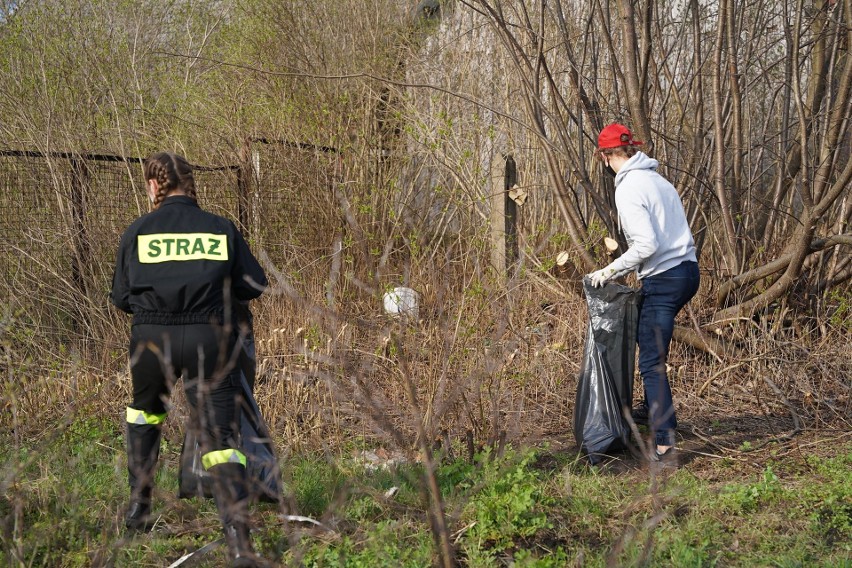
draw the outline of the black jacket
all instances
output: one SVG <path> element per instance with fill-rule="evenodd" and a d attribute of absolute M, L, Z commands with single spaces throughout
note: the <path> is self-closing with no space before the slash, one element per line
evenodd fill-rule
<path fill-rule="evenodd" d="M 185 196 L 173 196 L 165 199 L 156 210 L 139 218 L 131 224 L 122 236 L 119 247 L 110 299 L 120 309 L 133 315 L 133 323 L 171 325 L 224 322 L 226 296 L 230 306 L 259 297 L 268 283 L 263 270 L 251 252 L 245 240 L 232 222 L 224 218 L 202 210 L 193 199 Z"/>

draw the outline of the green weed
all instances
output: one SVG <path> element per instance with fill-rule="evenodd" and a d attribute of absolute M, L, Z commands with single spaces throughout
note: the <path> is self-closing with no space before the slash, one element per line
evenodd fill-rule
<path fill-rule="evenodd" d="M 778 478 L 773 471 L 771 466 L 767 466 L 760 481 L 754 484 L 744 485 L 732 485 L 725 488 L 727 495 L 727 500 L 735 511 L 742 511 L 747 512 L 754 511 L 761 504 L 771 499 L 782 491 Z"/>
<path fill-rule="evenodd" d="M 472 495 L 463 515 L 463 520 L 475 523 L 465 538 L 467 542 L 499 551 L 512 547 L 540 531 L 552 527 L 547 517 L 547 508 L 553 501 L 552 496 L 546 494 L 538 473 L 529 467 L 535 456 L 535 452 L 529 451 L 519 456 L 510 453 L 502 459 L 490 460 L 490 453 L 487 449 L 477 457 L 481 467 L 477 481 L 480 488 Z M 471 484 L 462 482 L 462 486 Z"/>
<path fill-rule="evenodd" d="M 437 474 L 460 564 L 468 567 L 517 566 L 547 568 L 557 566 L 848 566 L 852 553 L 852 455 L 848 448 L 829 460 L 812 457 L 800 462 L 770 462 L 756 478 L 717 484 L 703 481 L 686 467 L 653 483 L 643 471 L 611 473 L 544 448 L 509 449 L 499 458 L 486 448 L 471 463 L 461 459 L 439 463 Z M 0 564 L 39 566 L 162 566 L 220 536 L 218 517 L 211 500 L 178 501 L 168 494 L 176 488 L 178 447 L 163 447 L 154 509 L 163 521 L 161 530 L 125 539 L 120 516 L 127 497 L 123 429 L 109 420 L 91 417 L 72 421 L 53 436 L 9 451 L 8 460 L 19 467 L 5 470 L 12 484 L 0 500 Z M 430 566 L 437 558 L 424 501 L 422 465 L 410 464 L 372 471 L 327 457 L 297 456 L 282 462 L 283 475 L 298 513 L 321 519 L 333 532 L 303 532 L 277 523 L 275 506 L 254 505 L 256 548 L 279 565 L 330 566 Z M 199 566 L 220 566 L 227 555 L 223 546 L 203 559 Z M 719 461 L 715 467 L 724 479 L 732 477 L 732 466 Z M 19 540 L 12 539 L 12 527 L 18 527 Z"/>
<path fill-rule="evenodd" d="M 417 568 L 433 565 L 433 545 L 428 531 L 424 531 L 410 525 L 391 520 L 387 520 L 372 525 L 366 524 L 361 527 L 358 537 L 345 536 L 340 542 L 333 545 L 321 545 L 309 547 L 302 561 L 304 566 L 311 568 L 379 568 L 383 567 L 394 568 Z"/>
<path fill-rule="evenodd" d="M 292 491 L 298 505 L 298 513 L 309 516 L 321 516 L 326 510 L 338 491 L 342 489 L 344 480 L 343 474 L 334 464 L 322 459 L 309 458 L 297 460 L 283 473 L 289 477 L 287 483 Z"/>

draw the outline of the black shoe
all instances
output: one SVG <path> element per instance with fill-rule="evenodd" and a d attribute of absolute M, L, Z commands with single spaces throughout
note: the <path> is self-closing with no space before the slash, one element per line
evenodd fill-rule
<path fill-rule="evenodd" d="M 676 450 L 674 446 L 671 447 L 663 452 L 659 452 L 655 445 L 655 449 L 651 452 L 650 459 L 652 462 L 656 462 L 662 465 L 672 466 L 677 467 L 679 464 Z"/>
<path fill-rule="evenodd" d="M 666 457 L 674 454 L 674 446 L 668 448 L 668 449 L 661 453 L 655 446 L 652 456 L 653 461 L 661 461 Z"/>
<path fill-rule="evenodd" d="M 230 568 L 259 568 L 263 565 L 253 559 L 247 558 L 237 558 L 232 560 L 229 564 Z"/>
<path fill-rule="evenodd" d="M 259 568 L 264 565 L 252 559 L 248 558 L 238 558 L 233 560 L 229 564 L 230 568 Z"/>
<path fill-rule="evenodd" d="M 255 552 L 252 545 L 249 526 L 248 495 L 245 486 L 245 468 L 239 463 L 225 463 L 217 465 L 209 470 L 213 478 L 214 498 L 222 520 L 225 539 L 228 546 L 231 561 L 230 566 L 237 568 L 253 568 L 263 566 L 263 561 Z"/>
<path fill-rule="evenodd" d="M 649 417 L 648 407 L 644 406 L 639 406 L 631 410 L 631 416 L 634 423 L 638 425 L 648 425 Z"/>
<path fill-rule="evenodd" d="M 261 560 L 256 554 L 252 546 L 248 526 L 243 523 L 235 523 L 224 527 L 224 534 L 231 558 L 230 565 L 231 568 L 258 568 L 262 566 Z"/>
<path fill-rule="evenodd" d="M 128 530 L 135 531 L 145 531 L 149 530 L 150 502 L 135 500 L 130 503 L 125 516 L 125 525 Z"/>

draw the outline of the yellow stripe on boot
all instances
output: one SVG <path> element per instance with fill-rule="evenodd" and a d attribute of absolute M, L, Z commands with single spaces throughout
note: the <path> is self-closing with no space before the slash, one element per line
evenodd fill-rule
<path fill-rule="evenodd" d="M 127 407 L 126 412 L 126 420 L 128 424 L 149 425 L 157 425 L 163 423 L 167 417 L 167 413 L 157 414 L 151 414 L 144 411 Z"/>
<path fill-rule="evenodd" d="M 245 467 L 246 465 L 246 455 L 235 449 L 226 449 L 207 453 L 202 456 L 202 464 L 205 470 L 209 470 L 213 466 L 226 463 L 238 463 Z"/>

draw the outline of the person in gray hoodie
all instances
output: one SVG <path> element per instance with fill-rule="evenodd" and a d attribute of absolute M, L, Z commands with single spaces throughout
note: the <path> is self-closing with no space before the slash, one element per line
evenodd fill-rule
<path fill-rule="evenodd" d="M 637 336 L 639 352 L 639 367 L 644 389 L 644 403 L 633 411 L 634 421 L 647 423 L 653 432 L 656 445 L 650 456 L 654 461 L 673 455 L 677 423 L 670 385 L 666 373 L 666 363 L 676 315 L 697 292 L 700 279 L 694 242 L 680 197 L 673 185 L 657 172 L 658 162 L 639 150 L 641 142 L 634 140 L 628 127 L 615 123 L 605 127 L 598 137 L 598 155 L 608 173 L 615 176 L 615 200 L 620 227 L 627 240 L 628 250 L 607 266 L 587 276 L 595 288 L 634 270 L 642 285 Z"/>

